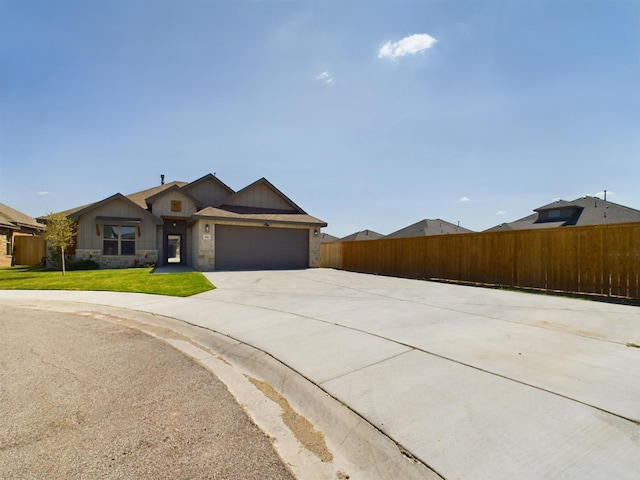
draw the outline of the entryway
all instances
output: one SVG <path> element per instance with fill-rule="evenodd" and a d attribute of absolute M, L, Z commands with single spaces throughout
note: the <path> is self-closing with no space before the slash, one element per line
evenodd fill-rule
<path fill-rule="evenodd" d="M 166 237 L 166 264 L 170 265 L 175 264 L 182 264 L 181 250 L 182 244 L 182 234 L 168 234 Z"/>

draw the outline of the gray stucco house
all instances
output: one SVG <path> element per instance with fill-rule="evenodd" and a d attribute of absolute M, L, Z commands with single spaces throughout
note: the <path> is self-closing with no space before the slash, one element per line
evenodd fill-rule
<path fill-rule="evenodd" d="M 174 181 L 126 196 L 118 193 L 95 203 L 63 212 L 78 223 L 78 228 L 75 254 L 76 260 L 91 259 L 106 268 L 121 268 L 150 263 L 161 265 L 186 265 L 202 271 L 222 270 L 295 269 L 320 266 L 320 231 L 327 223 L 309 215 L 267 180 L 263 178 L 236 192 L 213 175 L 209 174 L 190 183 Z"/>

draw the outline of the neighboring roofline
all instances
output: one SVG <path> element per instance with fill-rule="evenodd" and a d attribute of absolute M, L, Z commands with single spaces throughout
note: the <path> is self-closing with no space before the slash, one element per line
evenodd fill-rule
<path fill-rule="evenodd" d="M 102 200 L 89 205 L 73 213 L 68 215 L 68 217 L 78 222 L 79 217 L 100 207 L 116 200 L 121 200 L 136 208 L 138 210 L 152 219 L 156 225 L 163 225 L 162 221 L 130 199 L 120 193 L 117 193 Z"/>
<path fill-rule="evenodd" d="M 538 212 L 542 211 L 562 208 L 571 207 L 577 207 L 573 203 L 562 199 L 559 199 L 539 207 L 533 209 L 534 212 Z"/>
<path fill-rule="evenodd" d="M 284 200 L 299 213 L 304 214 L 308 214 L 300 207 L 282 192 L 272 184 L 264 177 L 263 177 L 258 180 L 231 195 L 220 202 L 214 207 L 218 207 L 227 204 L 231 201 L 236 197 L 240 196 L 241 194 L 259 184 L 263 184 L 269 188 L 278 195 Z"/>
<path fill-rule="evenodd" d="M 198 184 L 208 179 L 212 179 L 228 191 L 230 195 L 236 193 L 235 191 L 219 179 L 214 175 L 209 173 L 189 183 L 180 188 L 189 189 Z"/>
<path fill-rule="evenodd" d="M 200 201 L 185 191 L 183 191 L 183 188 L 175 184 L 149 197 L 145 198 L 145 202 L 148 204 L 152 204 L 158 198 L 162 196 L 167 193 L 176 191 L 185 196 L 195 203 L 195 204 L 199 209 L 204 205 Z"/>

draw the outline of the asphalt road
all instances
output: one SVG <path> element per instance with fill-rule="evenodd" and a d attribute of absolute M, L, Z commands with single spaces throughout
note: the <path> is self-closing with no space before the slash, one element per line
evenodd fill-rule
<path fill-rule="evenodd" d="M 84 316 L 14 307 L 0 306 L 0 474 L 0 478 L 24 479 L 53 478 L 82 479 L 166 478 L 179 479 L 293 479 L 267 438 L 248 418 L 221 382 L 204 368 L 166 344 L 139 331 Z"/>

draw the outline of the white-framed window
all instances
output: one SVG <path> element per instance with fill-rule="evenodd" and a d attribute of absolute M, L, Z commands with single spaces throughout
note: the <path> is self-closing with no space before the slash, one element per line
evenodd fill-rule
<path fill-rule="evenodd" d="M 103 227 L 103 255 L 135 255 L 136 245 L 135 246 L 136 230 L 136 226 L 118 225 L 109 225 L 105 224 Z"/>

